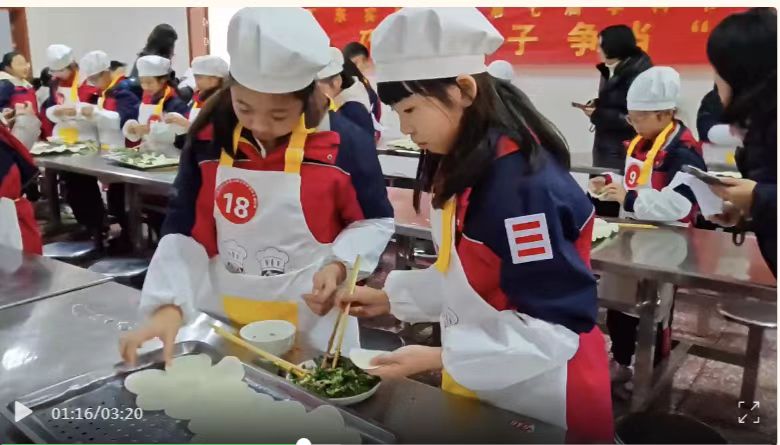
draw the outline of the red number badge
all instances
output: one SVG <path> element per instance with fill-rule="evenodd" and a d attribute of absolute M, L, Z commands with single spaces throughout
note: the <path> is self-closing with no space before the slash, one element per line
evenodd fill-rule
<path fill-rule="evenodd" d="M 638 184 L 641 171 L 641 167 L 637 164 L 633 164 L 628 167 L 626 172 L 625 179 L 625 184 L 627 190 L 635 189 L 639 184 Z"/>
<path fill-rule="evenodd" d="M 239 179 L 231 179 L 221 183 L 217 188 L 215 196 L 217 206 L 224 217 L 233 224 L 244 224 L 250 221 L 255 216 L 258 205 L 258 201 L 256 193 L 246 181 Z"/>

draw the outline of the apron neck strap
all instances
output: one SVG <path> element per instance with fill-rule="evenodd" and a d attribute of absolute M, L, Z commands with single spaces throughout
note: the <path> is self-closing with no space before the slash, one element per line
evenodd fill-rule
<path fill-rule="evenodd" d="M 441 213 L 441 240 L 437 259 L 433 266 L 442 273 L 446 273 L 449 268 L 453 243 L 453 223 L 456 207 L 456 198 L 452 197 L 445 203 Z"/>
<path fill-rule="evenodd" d="M 329 108 L 328 106 L 329 111 L 337 112 L 340 107 L 338 106 L 333 98 L 328 97 L 329 101 Z"/>
<path fill-rule="evenodd" d="M 172 91 L 170 86 L 166 86 L 164 93 L 159 101 L 155 106 L 152 113 L 152 116 L 162 116 L 165 101 L 172 95 Z"/>
<path fill-rule="evenodd" d="M 70 93 L 70 98 L 73 103 L 78 103 L 79 101 L 78 90 L 80 82 L 79 79 L 79 70 L 74 70 L 73 78 Z"/>
<path fill-rule="evenodd" d="M 288 146 L 285 150 L 285 173 L 299 174 L 304 156 L 304 149 L 307 137 L 309 133 L 313 133 L 314 129 L 307 129 L 305 125 L 305 117 L 302 113 L 298 124 L 291 134 Z M 243 126 L 238 122 L 233 130 L 232 141 L 233 156 L 231 157 L 223 147 L 220 157 L 220 166 L 232 166 L 237 154 Z"/>
<path fill-rule="evenodd" d="M 647 183 L 650 177 L 656 156 L 660 150 L 664 147 L 671 132 L 675 129 L 676 125 L 674 120 L 664 128 L 655 139 L 651 148 L 647 155 L 645 160 L 642 165 L 639 178 L 637 182 L 638 185 L 643 185 Z M 631 142 L 627 151 L 627 156 L 631 157 L 642 138 L 641 136 L 637 135 Z"/>
<path fill-rule="evenodd" d="M 120 79 L 123 76 L 115 76 L 110 83 L 102 92 L 98 102 L 98 108 L 102 109 L 104 106 L 105 101 L 105 97 L 108 91 L 112 89 Z"/>

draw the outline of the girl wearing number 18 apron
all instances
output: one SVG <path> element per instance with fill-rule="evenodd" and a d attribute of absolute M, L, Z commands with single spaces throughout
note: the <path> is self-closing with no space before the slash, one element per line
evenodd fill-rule
<path fill-rule="evenodd" d="M 122 355 L 132 363 L 136 347 L 151 336 L 171 341 L 182 320 L 189 321 L 201 310 L 239 326 L 258 320 L 283 319 L 298 325 L 296 343 L 304 349 L 324 351 L 338 311 L 332 303 L 337 287 L 346 279 L 348 268 L 360 254 L 362 277 L 372 273 L 394 229 L 392 213 L 372 138 L 347 120 L 327 110 L 328 100 L 315 87 L 315 76 L 328 62 L 328 38 L 311 13 L 301 8 L 243 8 L 230 21 L 228 33 L 231 85 L 207 103 L 190 130 L 190 142 L 183 152 L 173 198 L 163 229 L 163 236 L 151 263 L 142 294 L 141 307 L 153 316 L 146 326 L 122 339 Z M 344 340 L 344 351 L 359 345 L 357 321 L 350 317 Z M 210 124 L 214 127 L 212 144 L 191 137 Z"/>
<path fill-rule="evenodd" d="M 588 265 L 594 209 L 568 171 L 569 155 L 565 142 L 553 125 L 536 110 L 528 98 L 508 82 L 498 82 L 486 72 L 485 57 L 500 46 L 504 39 L 476 8 L 405 8 L 387 17 L 373 32 L 372 45 L 380 98 L 400 115 L 401 130 L 424 150 L 421 182 L 432 187 L 431 233 L 438 248 L 438 260 L 428 269 L 390 272 L 382 291 L 361 287 L 353 296 L 340 298 L 340 302 L 351 301 L 353 315 L 374 315 L 386 310 L 406 322 L 439 321 L 442 328 L 442 348 L 410 346 L 376 358 L 373 373 L 386 377 L 400 377 L 431 369 L 443 369 L 442 389 L 566 428 L 568 442 L 609 442 L 613 440 L 612 411 L 607 359 L 603 335 L 596 325 L 597 307 L 596 282 Z M 430 162 L 430 152 L 439 155 L 437 161 Z"/>

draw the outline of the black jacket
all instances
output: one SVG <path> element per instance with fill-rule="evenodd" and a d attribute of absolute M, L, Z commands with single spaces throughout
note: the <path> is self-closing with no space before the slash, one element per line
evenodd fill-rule
<path fill-rule="evenodd" d="M 738 148 L 736 155 L 737 165 L 743 177 L 757 182 L 753 195 L 753 202 L 751 213 L 752 222 L 748 228 L 755 232 L 761 253 L 775 276 L 777 271 L 776 257 L 777 253 L 777 114 L 774 110 L 772 117 L 762 122 L 755 122 L 750 125 L 744 139 L 743 147 Z"/>
<path fill-rule="evenodd" d="M 714 88 L 704 96 L 700 104 L 697 115 L 697 129 L 700 141 L 705 142 L 709 142 L 708 133 L 712 127 L 721 123 L 720 119 L 723 112 L 723 108 L 718 93 L 717 88 Z"/>
<path fill-rule="evenodd" d="M 595 166 L 620 169 L 624 168 L 626 153 L 624 142 L 634 138 L 636 134 L 634 130 L 626 121 L 627 107 L 626 97 L 630 86 L 635 77 L 652 66 L 652 61 L 646 53 L 642 52 L 638 55 L 622 60 L 615 69 L 614 75 L 610 78 L 608 69 L 604 63 L 596 65 L 601 74 L 598 99 L 593 102 L 595 109 L 591 117 L 591 122 L 595 128 L 595 134 L 593 150 L 593 162 Z"/>

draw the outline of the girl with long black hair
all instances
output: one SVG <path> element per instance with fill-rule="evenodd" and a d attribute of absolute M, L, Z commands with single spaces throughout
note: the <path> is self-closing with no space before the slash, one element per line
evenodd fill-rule
<path fill-rule="evenodd" d="M 438 247 L 438 259 L 432 267 L 422 270 L 390 272 L 383 290 L 361 287 L 352 295 L 339 295 L 339 303 L 352 302 L 351 311 L 355 316 L 371 316 L 389 312 L 407 322 L 439 321 L 442 328 L 442 347 L 408 346 L 374 359 L 372 373 L 388 378 L 406 376 L 428 370 L 443 369 L 443 390 L 470 397 L 567 428 L 570 441 L 601 442 L 612 441 L 612 415 L 607 358 L 602 333 L 596 325 L 597 306 L 596 283 L 588 264 L 594 209 L 568 171 L 570 155 L 565 141 L 556 127 L 537 110 L 525 94 L 508 82 L 497 81 L 486 72 L 485 57 L 499 48 L 504 39 L 476 8 L 404 8 L 385 19 L 373 33 L 372 44 L 380 98 L 400 114 L 401 130 L 425 151 L 418 178 L 433 194 L 431 220 L 433 238 Z"/>

